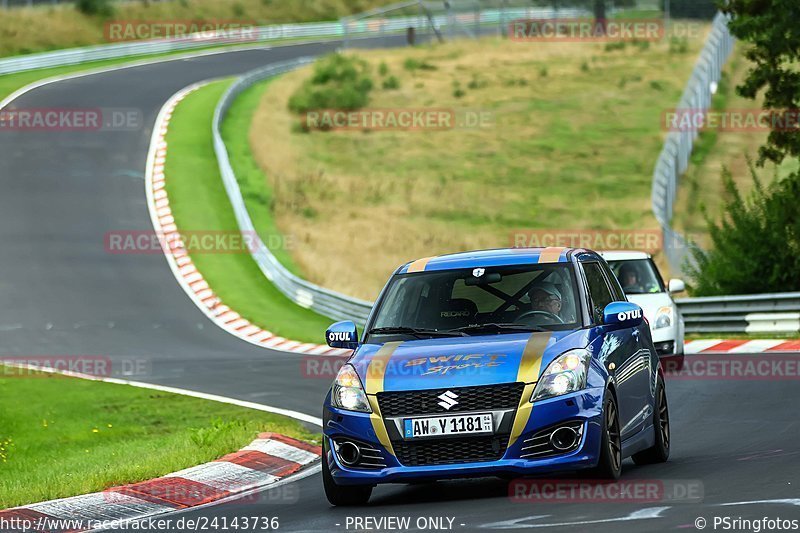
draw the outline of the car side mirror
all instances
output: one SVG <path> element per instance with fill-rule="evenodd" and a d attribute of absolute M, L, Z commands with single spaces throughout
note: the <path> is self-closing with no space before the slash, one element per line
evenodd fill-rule
<path fill-rule="evenodd" d="M 326 340 L 329 347 L 342 349 L 355 350 L 358 346 L 358 334 L 356 324 L 352 321 L 347 320 L 338 322 L 331 325 L 326 332 Z"/>
<path fill-rule="evenodd" d="M 612 302 L 605 307 L 603 313 L 603 324 L 616 329 L 633 328 L 641 325 L 644 319 L 644 314 L 641 307 L 631 302 Z"/>
<path fill-rule="evenodd" d="M 684 281 L 680 279 L 670 279 L 668 285 L 668 289 L 670 293 L 677 293 L 685 291 L 686 287 Z"/>

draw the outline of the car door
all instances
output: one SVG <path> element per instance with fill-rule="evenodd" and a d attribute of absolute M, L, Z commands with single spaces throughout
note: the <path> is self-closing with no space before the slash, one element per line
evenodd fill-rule
<path fill-rule="evenodd" d="M 626 328 L 613 331 L 603 331 L 599 357 L 611 374 L 617 393 L 621 432 L 621 436 L 623 440 L 641 430 L 650 413 L 649 390 L 649 352 L 643 349 L 639 328 Z M 602 325 L 604 307 L 614 301 L 625 301 L 624 296 L 608 270 L 600 262 L 585 262 L 582 266 L 589 292 L 592 317 L 596 325 Z"/>

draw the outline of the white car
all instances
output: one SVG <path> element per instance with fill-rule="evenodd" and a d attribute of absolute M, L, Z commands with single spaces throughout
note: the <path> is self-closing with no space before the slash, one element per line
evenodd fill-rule
<path fill-rule="evenodd" d="M 642 307 L 651 330 L 653 342 L 660 357 L 674 356 L 680 364 L 684 353 L 684 321 L 671 295 L 685 290 L 685 283 L 679 279 L 671 279 L 666 286 L 661 275 L 649 254 L 635 251 L 607 251 L 599 253 L 609 264 L 630 301 Z"/>

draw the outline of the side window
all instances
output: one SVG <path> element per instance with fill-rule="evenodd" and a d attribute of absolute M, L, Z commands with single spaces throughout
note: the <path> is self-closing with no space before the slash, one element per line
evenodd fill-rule
<path fill-rule="evenodd" d="M 596 323 L 602 323 L 604 309 L 607 305 L 615 300 L 603 274 L 601 266 L 597 263 L 583 263 L 583 268 L 586 278 L 590 294 L 593 316 Z"/>
<path fill-rule="evenodd" d="M 618 279 L 610 267 L 607 267 L 603 269 L 606 273 L 606 276 L 609 281 L 611 285 L 612 292 L 614 297 L 614 301 L 628 301 Z"/>

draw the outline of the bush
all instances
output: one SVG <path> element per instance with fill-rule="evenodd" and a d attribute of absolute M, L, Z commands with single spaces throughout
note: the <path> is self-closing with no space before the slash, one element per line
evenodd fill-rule
<path fill-rule="evenodd" d="M 748 198 L 743 198 L 727 169 L 723 171 L 723 180 L 727 198 L 724 207 L 726 215 L 718 225 L 705 213 L 713 248 L 706 252 L 694 248 L 692 253 L 697 266 L 690 266 L 689 273 L 694 278 L 693 287 L 695 295 L 720 295 L 800 291 L 800 212 L 797 208 L 797 200 L 800 196 L 800 174 L 796 173 L 780 181 L 774 181 L 766 188 L 759 180 L 752 162 L 748 162 L 754 183 L 754 190 Z"/>
<path fill-rule="evenodd" d="M 75 8 L 83 15 L 108 17 L 113 14 L 114 10 L 109 0 L 77 0 L 75 3 Z"/>
<path fill-rule="evenodd" d="M 400 88 L 400 82 L 396 77 L 392 75 L 385 79 L 382 84 L 383 89 L 388 90 L 395 90 Z"/>
<path fill-rule="evenodd" d="M 288 106 L 291 111 L 297 113 L 304 113 L 311 110 L 330 109 L 355 110 L 365 106 L 369 100 L 369 95 L 374 85 L 368 71 L 368 64 L 360 58 L 338 54 L 333 54 L 318 61 L 311 77 L 305 81 L 289 99 Z"/>
<path fill-rule="evenodd" d="M 380 76 L 384 77 L 389 73 L 389 69 L 388 65 L 384 62 L 381 62 L 379 66 L 379 72 Z"/>
<path fill-rule="evenodd" d="M 426 60 L 420 60 L 412 58 L 407 58 L 404 63 L 404 68 L 409 71 L 413 72 L 417 70 L 428 70 L 430 71 L 437 70 L 437 67 Z"/>
<path fill-rule="evenodd" d="M 605 51 L 609 52 L 619 50 L 624 50 L 626 47 L 626 42 L 624 41 L 613 41 L 615 42 L 610 42 L 605 45 Z"/>

